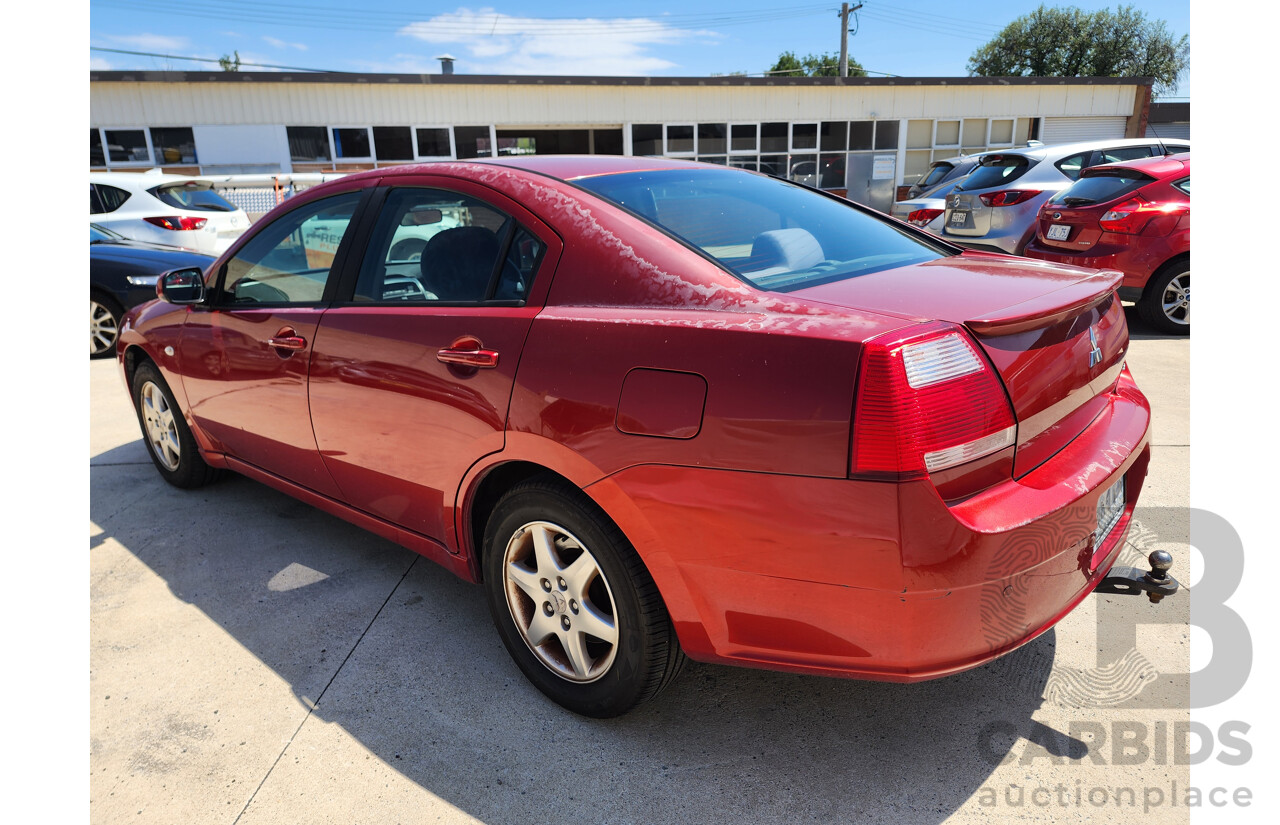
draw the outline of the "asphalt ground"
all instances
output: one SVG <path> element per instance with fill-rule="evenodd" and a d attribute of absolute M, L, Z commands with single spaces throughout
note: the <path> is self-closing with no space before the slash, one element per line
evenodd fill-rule
<path fill-rule="evenodd" d="M 90 814 L 96 823 L 261 823 L 574 822 L 597 823 L 1081 821 L 1187 822 L 1189 771 L 1178 737 L 1189 717 L 1189 600 L 1184 592 L 1156 606 L 1141 598 L 1092 596 L 1048 633 L 1000 660 L 958 676 L 907 686 L 781 674 L 692 663 L 666 692 L 622 719 L 582 719 L 544 700 L 511 663 L 489 620 L 482 591 L 410 552 L 241 476 L 193 492 L 170 488 L 151 466 L 115 363 L 91 363 L 90 509 Z M 1152 335 L 1130 309 L 1130 368 L 1154 407 L 1152 466 L 1121 563 L 1136 563 L 1156 547 L 1174 552 L 1176 578 L 1189 581 L 1189 340 Z"/>

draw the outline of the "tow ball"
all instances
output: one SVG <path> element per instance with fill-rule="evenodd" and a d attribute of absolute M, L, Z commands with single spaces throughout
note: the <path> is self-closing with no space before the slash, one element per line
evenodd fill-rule
<path fill-rule="evenodd" d="M 1173 561 L 1171 554 L 1160 549 L 1149 554 L 1148 561 L 1152 570 L 1146 571 L 1129 567 L 1113 567 L 1110 571 L 1096 586 L 1095 592 L 1124 595 L 1139 595 L 1145 592 L 1152 603 L 1158 603 L 1166 596 L 1171 595 L 1179 589 L 1179 583 L 1168 573 Z"/>

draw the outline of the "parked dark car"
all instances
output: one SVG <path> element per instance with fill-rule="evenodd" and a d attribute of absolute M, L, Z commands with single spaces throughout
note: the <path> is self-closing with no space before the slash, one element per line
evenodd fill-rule
<path fill-rule="evenodd" d="M 125 310 L 156 297 L 156 282 L 160 275 L 171 270 L 195 267 L 203 269 L 214 261 L 213 257 L 178 248 L 131 240 L 98 225 L 90 224 L 91 332 L 91 359 L 114 355 L 120 322 Z"/>

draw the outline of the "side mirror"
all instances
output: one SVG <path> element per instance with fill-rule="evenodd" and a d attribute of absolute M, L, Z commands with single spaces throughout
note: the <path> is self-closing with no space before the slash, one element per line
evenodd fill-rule
<path fill-rule="evenodd" d="M 205 285 L 202 271 L 197 268 L 191 268 L 171 271 L 164 274 L 157 280 L 157 296 L 162 300 L 177 305 L 188 305 L 201 303 L 205 296 Z"/>

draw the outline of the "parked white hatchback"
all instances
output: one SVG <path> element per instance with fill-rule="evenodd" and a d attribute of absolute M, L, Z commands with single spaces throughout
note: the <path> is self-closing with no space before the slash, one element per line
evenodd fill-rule
<path fill-rule="evenodd" d="M 245 212 L 219 195 L 213 188 L 213 182 L 201 179 L 153 172 L 142 173 L 90 173 L 91 221 L 130 239 L 185 248 L 211 255 L 219 255 L 249 228 L 250 222 Z"/>

